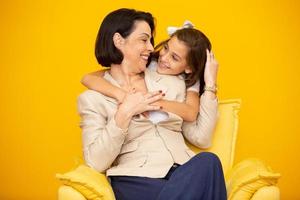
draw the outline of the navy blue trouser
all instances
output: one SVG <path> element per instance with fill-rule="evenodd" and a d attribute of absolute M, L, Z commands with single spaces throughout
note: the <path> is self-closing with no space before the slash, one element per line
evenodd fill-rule
<path fill-rule="evenodd" d="M 219 159 L 215 154 L 207 152 L 199 153 L 186 163 L 180 166 L 171 168 L 165 178 L 153 178 L 130 176 L 111 176 L 111 183 L 115 196 L 117 200 L 226 200 L 227 198 L 225 183 L 221 164 Z"/>

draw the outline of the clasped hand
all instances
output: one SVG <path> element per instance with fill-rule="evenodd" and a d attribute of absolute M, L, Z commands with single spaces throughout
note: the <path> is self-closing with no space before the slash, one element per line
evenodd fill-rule
<path fill-rule="evenodd" d="M 159 110 L 160 106 L 155 105 L 151 105 L 155 102 L 163 98 L 164 94 L 160 91 L 150 92 L 144 93 L 137 91 L 131 91 L 133 92 L 126 93 L 125 98 L 124 98 L 122 103 L 119 105 L 119 109 L 128 114 L 132 116 L 143 113 L 143 112 L 153 110 Z"/>

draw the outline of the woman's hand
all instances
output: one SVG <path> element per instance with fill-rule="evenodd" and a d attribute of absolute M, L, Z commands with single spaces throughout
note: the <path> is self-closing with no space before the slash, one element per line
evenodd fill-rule
<path fill-rule="evenodd" d="M 219 66 L 217 61 L 214 57 L 214 55 L 212 51 L 209 51 L 208 49 L 206 50 L 207 54 L 207 58 L 205 66 L 204 77 L 204 79 L 206 86 L 212 87 L 216 86 L 217 77 L 218 67 Z"/>
<path fill-rule="evenodd" d="M 115 115 L 115 120 L 117 124 L 117 126 L 123 129 L 127 128 L 129 124 L 132 117 L 143 112 L 151 110 L 159 110 L 161 106 L 153 105 L 151 104 L 163 98 L 163 93 L 160 91 L 144 93 L 140 92 L 132 91 L 134 92 L 127 93 L 121 104 L 120 104 L 118 109 Z"/>
<path fill-rule="evenodd" d="M 161 99 L 162 99 L 163 95 L 161 92 L 162 91 L 149 92 L 145 94 L 144 94 L 141 92 L 136 92 L 134 91 L 130 93 L 127 93 L 122 103 L 120 104 L 119 109 L 126 113 L 129 113 L 133 116 L 142 113 L 146 111 L 153 110 L 159 110 L 160 108 L 160 106 L 154 105 L 151 104 L 153 103 Z"/>

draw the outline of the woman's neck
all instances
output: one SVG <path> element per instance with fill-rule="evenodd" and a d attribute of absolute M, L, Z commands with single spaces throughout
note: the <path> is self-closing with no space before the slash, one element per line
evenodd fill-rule
<path fill-rule="evenodd" d="M 142 73 L 135 73 L 128 70 L 128 67 L 124 67 L 123 65 L 117 65 L 113 64 L 112 66 L 111 64 L 110 72 L 111 76 L 116 80 L 121 87 L 126 88 L 131 88 L 135 86 L 136 82 L 141 80 L 142 78 Z"/>

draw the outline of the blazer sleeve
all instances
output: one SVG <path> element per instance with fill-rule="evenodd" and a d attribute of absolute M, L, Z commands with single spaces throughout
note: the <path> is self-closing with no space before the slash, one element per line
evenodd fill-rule
<path fill-rule="evenodd" d="M 106 99 L 100 94 L 86 93 L 82 93 L 78 98 L 78 109 L 81 119 L 80 126 L 82 130 L 83 148 L 84 157 L 86 164 L 100 172 L 105 172 L 111 165 L 120 152 L 123 143 L 125 138 L 125 135 L 120 128 L 118 128 L 114 119 L 114 115 L 110 113 L 111 117 L 108 116 L 108 112 L 105 108 Z"/>
<path fill-rule="evenodd" d="M 184 122 L 182 128 L 184 137 L 192 144 L 198 147 L 203 149 L 208 148 L 211 146 L 211 141 L 214 130 L 217 122 L 218 110 L 218 103 L 217 98 L 213 100 L 208 97 L 204 95 L 202 95 L 200 101 L 200 107 L 198 116 L 195 122 Z"/>

